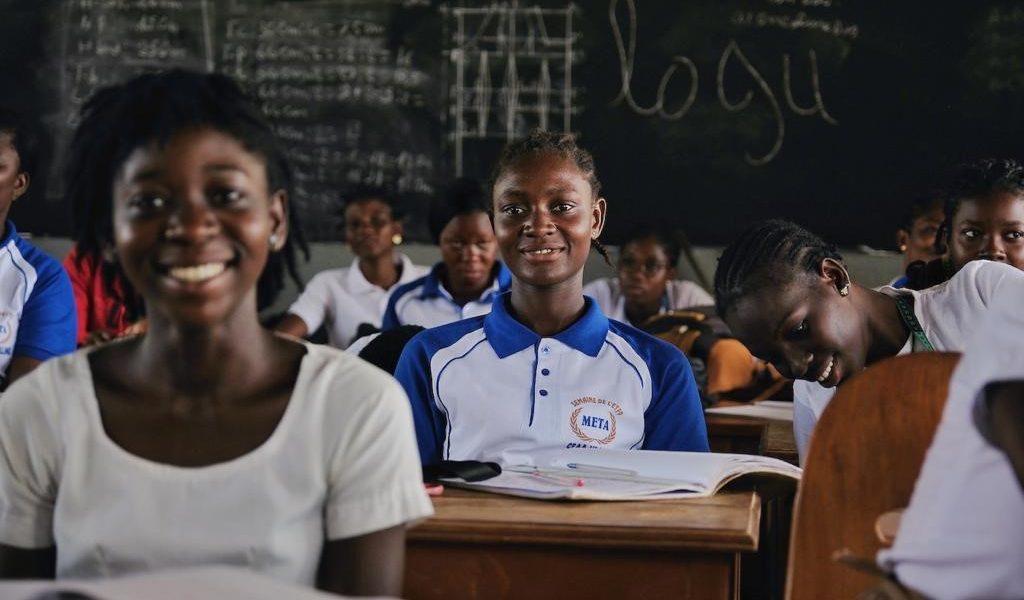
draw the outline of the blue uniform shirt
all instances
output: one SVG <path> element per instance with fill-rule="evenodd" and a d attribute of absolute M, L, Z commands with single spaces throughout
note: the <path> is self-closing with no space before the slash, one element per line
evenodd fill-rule
<path fill-rule="evenodd" d="M 0 378 L 6 381 L 6 373 L 12 356 L 23 356 L 42 361 L 75 351 L 77 336 L 77 313 L 70 280 L 60 263 L 19 236 L 12 221 L 6 221 L 6 234 L 0 245 Z"/>
<path fill-rule="evenodd" d="M 442 283 L 441 277 L 445 263 L 437 263 L 427 275 L 400 286 L 391 295 L 382 321 L 382 330 L 388 330 L 403 325 L 420 325 L 429 328 L 471 317 L 487 314 L 491 309 L 493 297 L 508 290 L 511 283 L 511 274 L 501 262 L 496 261 L 492 270 L 493 284 L 477 299 L 462 305 L 457 304 Z"/>
<path fill-rule="evenodd" d="M 623 323 L 608 319 L 587 296 L 584 314 L 576 323 L 553 337 L 542 337 L 515 320 L 507 311 L 508 294 L 495 296 L 491 313 L 420 332 L 405 347 L 395 374 L 410 398 L 421 457 L 424 465 L 443 460 L 493 460 L 506 463 L 521 462 L 538 450 L 573 447 L 708 451 L 707 432 L 695 382 L 687 360 L 678 349 Z"/>

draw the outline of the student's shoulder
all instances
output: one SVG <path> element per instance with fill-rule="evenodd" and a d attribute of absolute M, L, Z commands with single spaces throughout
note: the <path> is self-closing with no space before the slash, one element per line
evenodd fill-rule
<path fill-rule="evenodd" d="M 381 390 L 389 390 L 397 385 L 393 377 L 385 371 L 349 352 L 323 344 L 316 344 L 302 341 L 306 351 L 301 369 L 307 373 L 305 384 L 309 386 L 309 390 L 345 390 L 345 396 L 354 397 L 367 397 L 376 395 Z"/>
<path fill-rule="evenodd" d="M 38 279 L 51 279 L 55 277 L 65 277 L 66 273 L 62 265 L 58 260 L 18 235 L 13 235 L 6 245 L 10 252 L 15 253 L 34 270 Z M 15 268 L 21 268 L 16 261 Z"/>
<path fill-rule="evenodd" d="M 451 346 L 467 336 L 477 332 L 482 333 L 487 315 L 481 315 L 426 329 L 417 334 L 410 340 L 409 345 L 428 354 L 432 354 L 438 350 Z"/>
<path fill-rule="evenodd" d="M 969 306 L 973 305 L 986 306 L 996 297 L 1006 294 L 1018 296 L 1024 292 L 1024 272 L 1005 263 L 983 260 L 976 260 L 968 263 L 950 279 L 938 285 L 915 294 L 927 302 L 947 304 L 952 303 Z"/>
<path fill-rule="evenodd" d="M 417 278 L 397 286 L 391 293 L 391 302 L 396 302 L 400 299 L 419 291 L 426 283 L 431 274 L 427 273 Z"/>
<path fill-rule="evenodd" d="M 673 345 L 663 340 L 625 323 L 609 318 L 609 333 L 617 336 L 625 341 L 653 367 L 657 365 L 666 365 L 686 361 L 682 351 Z"/>
<path fill-rule="evenodd" d="M 88 355 L 96 348 L 87 348 L 47 360 L 27 374 L 16 381 L 4 392 L 0 407 L 0 412 L 7 418 L 13 418 L 14 422 L 35 423 L 42 421 L 56 423 L 62 413 L 74 412 L 80 415 L 84 401 L 92 398 L 91 389 L 92 384 Z M 69 419 L 69 423 L 81 425 L 85 423 L 85 418 L 79 416 Z"/>

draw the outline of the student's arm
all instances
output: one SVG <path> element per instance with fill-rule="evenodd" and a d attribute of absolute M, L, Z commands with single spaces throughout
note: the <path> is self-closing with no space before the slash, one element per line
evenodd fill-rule
<path fill-rule="evenodd" d="M 0 544 L 0 579 L 51 579 L 55 578 L 56 558 L 56 547 L 37 549 L 28 549 L 11 546 L 4 544 Z"/>
<path fill-rule="evenodd" d="M 77 311 L 69 278 L 63 268 L 54 263 L 50 269 L 40 271 L 39 278 L 23 308 L 11 361 L 7 375 L 8 384 L 30 371 L 47 359 L 73 352 L 77 345 Z"/>
<path fill-rule="evenodd" d="M 305 338 L 309 332 L 306 322 L 296 315 L 290 313 L 285 315 L 275 327 L 275 331 L 289 335 L 298 338 Z"/>
<path fill-rule="evenodd" d="M 688 361 L 683 353 L 665 343 L 663 348 L 658 348 L 659 358 L 648 363 L 655 367 L 652 371 L 653 396 L 645 415 L 645 432 L 643 449 L 705 452 L 709 451 L 706 425 L 697 387 Z"/>
<path fill-rule="evenodd" d="M 1005 453 L 1023 490 L 1024 490 L 1024 380 L 991 383 L 984 389 L 984 399 L 987 403 L 989 441 Z"/>
<path fill-rule="evenodd" d="M 319 588 L 332 593 L 351 596 L 401 596 L 404 565 L 405 525 L 400 525 L 383 530 L 351 538 L 326 542 L 322 553 L 318 581 Z"/>
<path fill-rule="evenodd" d="M 399 359 L 394 375 L 404 389 L 411 406 L 421 462 L 425 465 L 437 463 L 443 460 L 442 445 L 446 423 L 444 415 L 437 410 L 432 389 L 432 377 L 430 371 L 430 357 L 420 338 L 414 337 L 406 346 Z"/>

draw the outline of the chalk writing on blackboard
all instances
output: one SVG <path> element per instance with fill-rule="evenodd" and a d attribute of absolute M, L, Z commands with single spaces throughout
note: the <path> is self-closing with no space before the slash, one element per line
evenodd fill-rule
<path fill-rule="evenodd" d="M 638 36 L 637 27 L 637 12 L 634 0 L 624 0 L 628 14 L 628 33 L 624 36 L 618 20 L 617 11 L 619 0 L 611 0 L 609 7 L 609 18 L 620 63 L 621 86 L 618 94 L 611 102 L 611 106 L 625 105 L 640 116 L 655 116 L 667 120 L 681 120 L 695 101 L 700 83 L 699 71 L 695 63 L 687 56 L 675 55 L 661 77 L 655 96 L 655 101 L 649 106 L 640 106 L 633 97 L 632 82 Z M 747 151 L 745 161 L 752 166 L 762 166 L 774 159 L 782 149 L 785 136 L 785 120 L 777 95 L 761 73 L 742 51 L 736 40 L 730 40 L 721 54 L 717 65 L 716 80 L 716 92 L 720 105 L 729 112 L 740 112 L 750 106 L 755 91 L 747 89 L 738 101 L 731 100 L 728 89 L 727 70 L 731 62 L 736 62 L 742 72 L 749 76 L 757 90 L 762 93 L 771 110 L 775 124 L 775 134 L 770 148 L 758 157 Z M 782 87 L 786 104 L 794 114 L 807 117 L 818 115 L 829 125 L 838 125 L 838 121 L 827 111 L 821 91 L 816 52 L 810 48 L 808 56 L 813 106 L 799 106 L 792 91 L 792 75 L 790 54 L 782 53 Z M 690 86 L 686 97 L 674 111 L 666 109 L 668 85 L 681 66 L 687 70 Z"/>
<path fill-rule="evenodd" d="M 573 30 L 574 5 L 559 9 L 500 4 L 482 8 L 451 8 L 445 10 L 446 18 L 452 20 L 449 59 L 454 66 L 454 82 L 450 92 L 449 109 L 454 124 L 450 136 L 454 146 L 454 169 L 457 175 L 463 174 L 464 141 L 468 139 L 512 140 L 532 127 L 572 131 L 572 116 L 581 110 L 577 100 L 578 90 L 572 80 L 573 64 L 582 57 L 582 52 L 574 46 L 580 35 Z"/>

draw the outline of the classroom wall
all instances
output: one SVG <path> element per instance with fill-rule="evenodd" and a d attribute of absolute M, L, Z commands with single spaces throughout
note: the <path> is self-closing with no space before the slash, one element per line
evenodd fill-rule
<path fill-rule="evenodd" d="M 887 284 L 901 269 L 901 255 L 892 252 L 843 250 L 842 254 L 846 260 L 854 280 L 861 284 L 873 287 Z M 322 270 L 350 265 L 353 257 L 347 246 L 339 243 L 312 243 L 310 261 L 301 267 L 301 274 L 306 281 Z M 434 244 L 404 244 L 401 249 L 414 263 L 430 265 L 440 260 L 439 250 Z M 710 282 L 713 277 L 717 258 L 722 251 L 722 247 L 696 247 L 693 252 L 695 260 Z M 72 244 L 70 239 L 53 237 L 35 237 L 30 241 L 59 260 L 63 260 Z M 614 269 L 605 263 L 601 256 L 592 251 L 584 275 L 586 281 L 614 275 Z M 297 296 L 297 289 L 290 282 L 274 305 L 268 309 L 269 313 L 284 311 Z M 679 267 L 680 276 L 687 279 L 698 280 L 691 265 L 683 258 Z M 613 260 L 617 255 L 617 248 L 609 247 Z"/>

